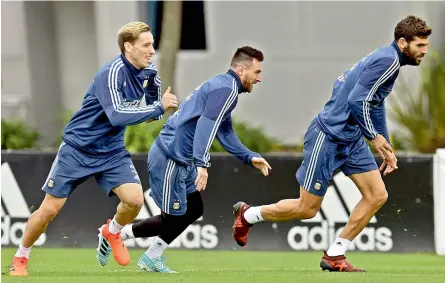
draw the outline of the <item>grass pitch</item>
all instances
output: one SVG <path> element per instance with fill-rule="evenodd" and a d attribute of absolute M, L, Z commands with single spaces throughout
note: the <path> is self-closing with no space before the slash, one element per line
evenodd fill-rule
<path fill-rule="evenodd" d="M 240 251 L 186 251 L 170 250 L 165 253 L 167 264 L 170 268 L 179 272 L 179 274 L 160 274 L 143 272 L 137 269 L 137 261 L 143 250 L 130 249 L 132 260 L 129 266 L 122 267 L 115 263 L 111 255 L 109 264 L 102 268 L 95 258 L 95 249 L 68 249 L 34 248 L 29 263 L 29 278 L 9 277 L 9 265 L 16 249 L 2 248 L 1 255 L 2 273 L 1 282 L 59 282 L 63 283 L 92 282 L 112 283 L 117 282 L 154 282 L 158 283 L 169 282 L 218 283 L 241 282 L 266 283 L 281 282 L 296 282 L 313 283 L 317 282 L 342 283 L 436 283 L 445 282 L 445 257 L 441 257 L 431 254 L 398 254 L 364 253 L 348 252 L 347 257 L 355 266 L 367 268 L 368 273 L 336 273 L 322 272 L 319 266 L 321 252 L 262 252 Z"/>

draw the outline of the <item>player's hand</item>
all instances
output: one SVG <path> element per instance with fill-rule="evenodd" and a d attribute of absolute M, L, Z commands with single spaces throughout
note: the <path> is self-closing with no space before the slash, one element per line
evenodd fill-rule
<path fill-rule="evenodd" d="M 388 174 L 389 174 L 398 169 L 397 163 L 397 159 L 394 153 L 392 152 L 385 151 L 384 153 L 385 157 L 380 167 L 380 171 L 383 171 L 383 175 L 385 176 Z"/>
<path fill-rule="evenodd" d="M 195 181 L 195 185 L 197 186 L 197 190 L 200 191 L 205 190 L 207 182 L 208 176 L 207 168 L 203 167 L 198 167 L 197 170 L 197 177 Z"/>
<path fill-rule="evenodd" d="M 388 151 L 390 153 L 394 152 L 393 151 L 391 147 L 384 137 L 382 135 L 378 134 L 374 139 L 370 140 L 371 145 L 373 146 L 376 151 L 384 161 L 386 159 L 384 155 L 388 155 Z"/>
<path fill-rule="evenodd" d="M 251 160 L 252 165 L 256 168 L 260 170 L 264 176 L 268 176 L 269 172 L 272 168 L 264 158 L 257 157 L 253 157 Z"/>
<path fill-rule="evenodd" d="M 164 109 L 164 111 L 166 111 L 171 108 L 177 108 L 178 106 L 178 100 L 176 96 L 174 94 L 170 93 L 171 87 L 169 86 L 163 96 L 161 102 Z"/>

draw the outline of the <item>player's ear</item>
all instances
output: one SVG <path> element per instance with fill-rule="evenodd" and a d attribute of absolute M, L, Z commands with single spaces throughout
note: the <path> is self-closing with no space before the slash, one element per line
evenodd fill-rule
<path fill-rule="evenodd" d="M 244 74 L 245 68 L 243 64 L 239 64 L 237 67 L 237 72 L 239 76 L 242 76 Z"/>
<path fill-rule="evenodd" d="M 408 47 L 408 43 L 406 39 L 402 37 L 398 40 L 402 43 L 403 48 L 407 48 Z"/>
<path fill-rule="evenodd" d="M 124 45 L 124 47 L 127 52 L 131 52 L 132 50 L 132 44 L 129 42 L 125 42 Z"/>

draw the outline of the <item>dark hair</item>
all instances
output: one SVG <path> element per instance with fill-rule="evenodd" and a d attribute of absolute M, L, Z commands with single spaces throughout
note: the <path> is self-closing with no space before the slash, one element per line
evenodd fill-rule
<path fill-rule="evenodd" d="M 422 38 L 426 38 L 432 33 L 432 29 L 428 26 L 424 20 L 419 17 L 413 16 L 414 15 L 409 15 L 398 23 L 395 28 L 394 37 L 395 41 L 397 41 L 402 37 L 406 39 L 408 43 L 412 41 L 415 36 Z"/>
<path fill-rule="evenodd" d="M 254 58 L 261 62 L 265 59 L 262 52 L 261 51 L 249 46 L 244 46 L 237 49 L 233 57 L 232 56 L 231 66 L 233 67 L 237 65 L 242 62 L 247 62 L 251 63 L 252 62 Z"/>

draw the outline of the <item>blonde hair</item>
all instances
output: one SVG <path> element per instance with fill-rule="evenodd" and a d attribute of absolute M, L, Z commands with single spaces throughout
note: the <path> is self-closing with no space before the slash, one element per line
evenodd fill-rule
<path fill-rule="evenodd" d="M 131 22 L 126 24 L 119 30 L 118 35 L 118 40 L 117 38 L 118 45 L 122 53 L 124 53 L 125 49 L 124 44 L 126 42 L 134 43 L 134 41 L 138 39 L 141 33 L 145 32 L 149 32 L 152 30 L 151 29 L 146 23 L 142 22 Z"/>

